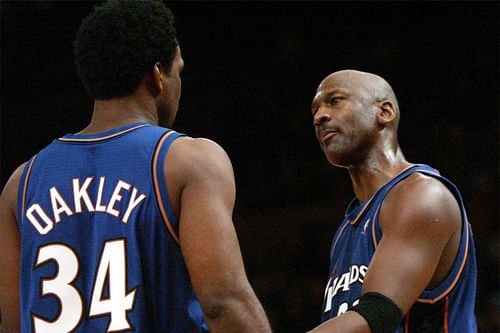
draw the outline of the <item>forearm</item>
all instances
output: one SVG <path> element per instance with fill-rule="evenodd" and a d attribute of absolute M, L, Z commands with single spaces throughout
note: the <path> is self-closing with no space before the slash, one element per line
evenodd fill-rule
<path fill-rule="evenodd" d="M 16 333 L 20 332 L 20 328 L 19 325 L 7 325 L 4 323 L 0 323 L 0 333 Z"/>
<path fill-rule="evenodd" d="M 246 295 L 240 294 L 233 297 L 215 297 L 209 298 L 202 302 L 202 306 L 209 328 L 212 333 L 270 333 L 271 329 L 264 310 L 253 292 L 248 292 Z"/>
<path fill-rule="evenodd" d="M 14 316 L 10 315 L 10 313 L 6 311 L 2 311 L 2 320 L 0 323 L 0 333 L 16 333 L 20 332 L 20 324 L 16 316 L 18 315 L 17 311 L 14 311 Z"/>
<path fill-rule="evenodd" d="M 308 332 L 309 333 L 372 333 L 366 321 L 362 316 L 357 313 L 353 311 L 349 311 L 344 314 L 338 317 L 333 318 L 325 322 L 319 326 Z"/>

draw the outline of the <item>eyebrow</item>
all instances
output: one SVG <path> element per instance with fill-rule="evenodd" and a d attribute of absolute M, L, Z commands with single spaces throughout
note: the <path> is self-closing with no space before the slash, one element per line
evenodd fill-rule
<path fill-rule="evenodd" d="M 321 99 L 325 100 L 334 95 L 339 93 L 345 95 L 349 95 L 348 91 L 342 88 L 332 88 L 334 89 L 323 91 L 320 95 L 316 94 L 311 104 L 311 112 L 314 112 L 320 102 L 318 101 Z"/>
<path fill-rule="evenodd" d="M 348 95 L 349 94 L 347 90 L 342 88 L 333 88 L 333 89 L 326 91 L 327 92 L 322 95 L 325 95 L 330 96 L 334 94 L 339 93 L 346 95 Z"/>

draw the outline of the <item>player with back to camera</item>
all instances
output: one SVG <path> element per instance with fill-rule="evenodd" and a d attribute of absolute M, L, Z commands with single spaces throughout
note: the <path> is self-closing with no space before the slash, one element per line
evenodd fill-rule
<path fill-rule="evenodd" d="M 88 92 L 95 100 L 93 115 L 89 125 L 79 133 L 66 135 L 54 141 L 14 172 L 3 191 L 0 202 L 0 304 L 3 322 L 2 332 L 175 332 L 271 332 L 266 315 L 247 279 L 232 219 L 235 196 L 234 176 L 229 158 L 220 146 L 206 139 L 194 139 L 157 124 L 170 127 L 175 119 L 181 91 L 181 72 L 184 66 L 176 36 L 172 13 L 159 1 L 143 2 L 110 1 L 98 7 L 82 23 L 75 41 L 75 55 L 78 72 Z"/>
<path fill-rule="evenodd" d="M 428 165 L 408 163 L 398 143 L 397 134 L 400 113 L 395 94 L 389 84 L 379 76 L 354 70 L 342 70 L 327 76 L 320 84 L 312 103 L 313 123 L 320 146 L 330 164 L 348 169 L 355 195 L 347 209 L 343 220 L 333 239 L 330 255 L 329 279 L 326 286 L 322 311 L 322 324 L 309 333 L 370 333 L 435 333 L 439 332 L 472 333 L 477 331 L 474 310 L 476 286 L 476 261 L 472 234 L 460 194 L 456 186 Z"/>

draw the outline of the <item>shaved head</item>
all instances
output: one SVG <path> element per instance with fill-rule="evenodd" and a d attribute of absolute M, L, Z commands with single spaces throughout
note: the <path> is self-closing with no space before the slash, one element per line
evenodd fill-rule
<path fill-rule="evenodd" d="M 399 120 L 399 106 L 394 91 L 387 81 L 381 77 L 375 74 L 354 70 L 341 70 L 328 75 L 320 84 L 317 91 L 319 93 L 324 85 L 334 81 L 336 85 L 352 90 L 357 90 L 367 101 L 378 102 L 388 100 L 393 103 L 398 115 L 397 119 Z"/>
<path fill-rule="evenodd" d="M 386 80 L 375 74 L 352 70 L 341 70 L 328 75 L 319 85 L 311 106 L 316 135 L 324 152 L 331 163 L 338 166 L 345 166 L 358 163 L 366 157 L 366 152 L 388 148 L 395 152 L 399 149 L 397 134 L 399 122 L 399 107 L 394 91 Z"/>

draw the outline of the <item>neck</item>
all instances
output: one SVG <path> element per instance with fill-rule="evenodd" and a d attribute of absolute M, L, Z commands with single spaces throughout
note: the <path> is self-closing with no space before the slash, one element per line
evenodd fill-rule
<path fill-rule="evenodd" d="M 379 189 L 389 181 L 411 165 L 411 163 L 407 162 L 398 144 L 394 149 L 387 149 L 381 152 L 379 151 L 372 151 L 366 159 L 362 162 L 348 167 L 352 183 L 354 192 L 359 201 L 362 202 L 372 197 L 376 192 Z"/>
<path fill-rule="evenodd" d="M 93 114 L 89 125 L 79 133 L 82 134 L 94 134 L 136 122 L 144 122 L 158 125 L 158 114 L 154 100 L 137 94 L 134 94 L 126 97 L 104 100 L 95 100 Z"/>

